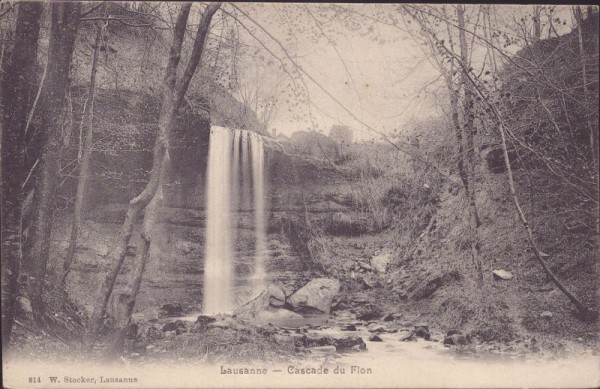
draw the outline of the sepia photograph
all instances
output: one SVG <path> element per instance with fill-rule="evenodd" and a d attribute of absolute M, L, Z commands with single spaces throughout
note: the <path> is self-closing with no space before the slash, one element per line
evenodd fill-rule
<path fill-rule="evenodd" d="M 575 388 L 600 387 L 599 8 L 596 4 L 513 4 L 339 3 L 1 0 L 0 5 L 1 291 L 2 387 L 7 388 Z"/>

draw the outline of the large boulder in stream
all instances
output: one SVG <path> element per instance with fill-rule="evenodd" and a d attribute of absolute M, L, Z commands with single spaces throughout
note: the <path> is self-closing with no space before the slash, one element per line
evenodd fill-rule
<path fill-rule="evenodd" d="M 238 308 L 234 311 L 234 315 L 243 319 L 251 319 L 257 317 L 258 314 L 266 310 L 271 306 L 280 307 L 285 304 L 285 294 L 282 289 L 274 285 L 269 285 L 269 287 L 262 291 L 259 296 Z"/>
<path fill-rule="evenodd" d="M 303 314 L 329 314 L 332 303 L 334 299 L 339 292 L 340 284 L 338 280 L 326 278 L 319 278 L 311 281 L 303 287 L 295 292 L 289 297 L 287 302 L 293 307 L 294 311 Z"/>

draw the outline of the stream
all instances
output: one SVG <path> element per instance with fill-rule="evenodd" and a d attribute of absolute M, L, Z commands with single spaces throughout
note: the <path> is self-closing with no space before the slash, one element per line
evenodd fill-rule
<path fill-rule="evenodd" d="M 329 336 L 335 338 L 358 336 L 365 341 L 368 349 L 358 352 L 337 352 L 334 346 L 311 347 L 308 352 L 285 364 L 269 367 L 269 382 L 280 387 L 295 387 L 304 385 L 360 387 L 364 385 L 382 387 L 524 387 L 584 386 L 592 382 L 600 382 L 600 357 L 588 349 L 578 354 L 563 358 L 553 358 L 513 353 L 487 352 L 461 352 L 454 348 L 443 345 L 441 334 L 432 334 L 433 338 L 430 342 L 420 338 L 415 341 L 401 341 L 399 333 L 379 333 L 380 342 L 367 340 L 373 335 L 365 325 L 356 325 L 356 331 L 342 331 L 342 326 L 349 324 L 357 324 L 357 320 L 337 319 L 322 315 L 295 320 L 287 320 L 272 324 L 282 329 L 286 329 L 294 333 L 294 329 L 303 328 L 302 334 L 317 336 Z M 257 382 L 255 376 L 245 376 L 247 382 L 235 381 L 242 386 Z M 198 316 L 192 315 L 179 319 L 193 321 Z M 247 366 L 262 366 L 260 361 Z"/>

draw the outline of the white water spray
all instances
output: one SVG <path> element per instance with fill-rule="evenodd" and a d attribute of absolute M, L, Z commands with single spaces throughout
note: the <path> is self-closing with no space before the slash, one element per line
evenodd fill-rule
<path fill-rule="evenodd" d="M 233 286 L 233 247 L 230 211 L 230 189 L 231 183 L 230 174 L 232 143 L 231 131 L 213 126 L 210 133 L 207 175 L 207 214 L 204 277 L 204 300 L 203 311 L 207 314 L 213 314 L 221 312 L 229 312 L 233 308 L 231 291 Z"/>
<path fill-rule="evenodd" d="M 207 199 L 206 206 L 207 212 L 204 279 L 204 299 L 203 310 L 204 314 L 230 313 L 234 307 L 233 299 L 235 282 L 234 271 L 234 235 L 233 217 L 242 208 L 253 205 L 254 217 L 255 251 L 254 273 L 252 277 L 252 294 L 261 291 L 265 286 L 266 231 L 265 226 L 265 171 L 264 144 L 261 136 L 256 133 L 213 126 L 210 135 L 207 174 Z M 250 181 L 253 187 L 250 191 Z"/>
<path fill-rule="evenodd" d="M 264 289 L 266 276 L 265 271 L 266 239 L 265 220 L 264 165 L 264 148 L 262 138 L 256 134 L 252 134 L 251 139 L 252 168 L 253 178 L 254 219 L 255 225 L 255 234 L 256 238 L 255 245 L 255 270 L 252 282 L 253 292 L 258 293 Z"/>

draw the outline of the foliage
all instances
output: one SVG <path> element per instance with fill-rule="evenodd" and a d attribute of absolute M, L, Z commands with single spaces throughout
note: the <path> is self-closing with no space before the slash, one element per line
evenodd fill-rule
<path fill-rule="evenodd" d="M 559 212 L 549 215 L 558 226 L 575 222 L 584 224 L 592 231 L 597 218 L 598 200 L 597 184 L 598 166 L 590 140 L 591 132 L 598 133 L 598 72 L 593 70 L 598 68 L 597 43 L 598 13 L 594 13 L 582 23 L 584 53 L 580 52 L 577 28 L 565 36 L 540 41 L 521 51 L 514 62 L 506 65 L 500 75 L 504 85 L 501 93 L 504 97 L 503 113 L 512 129 L 511 140 L 520 159 L 524 161 L 527 170 L 524 179 L 537 182 L 535 187 L 529 187 L 530 195 L 535 197 L 536 201 Z"/>
<path fill-rule="evenodd" d="M 366 217 L 371 230 L 378 231 L 393 225 L 409 231 L 408 235 L 418 235 L 435 210 L 439 194 L 445 179 L 431 166 L 426 165 L 407 156 L 388 144 L 371 141 L 351 144 L 347 149 L 346 158 L 341 165 L 355 169 L 359 178 L 356 182 L 352 183 L 348 193 L 352 206 Z M 445 129 L 442 122 L 422 122 L 421 133 L 414 134 L 410 141 L 415 153 L 428 160 L 439 162 L 452 157 L 444 140 Z M 395 141 L 403 142 L 399 136 Z M 418 139 L 429 139 L 426 143 Z"/>

